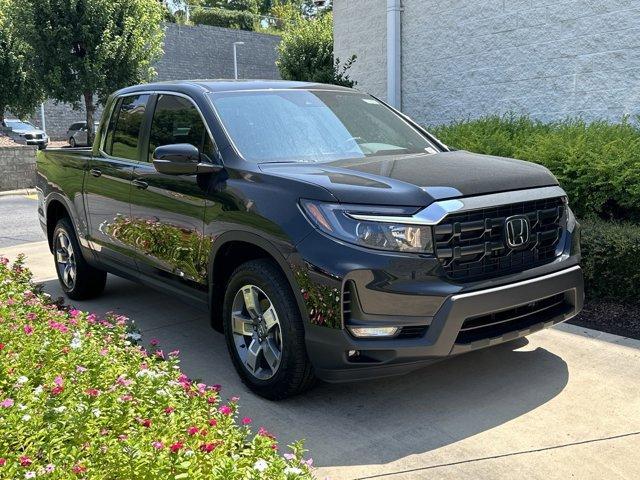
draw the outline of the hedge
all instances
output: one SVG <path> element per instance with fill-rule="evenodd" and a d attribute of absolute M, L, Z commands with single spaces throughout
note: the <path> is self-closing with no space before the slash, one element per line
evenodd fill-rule
<path fill-rule="evenodd" d="M 191 15 L 190 19 L 196 25 L 200 24 L 241 30 L 254 31 L 256 22 L 256 16 L 246 11 L 240 11 L 217 8 L 196 8 Z"/>
<path fill-rule="evenodd" d="M 635 303 L 640 302 L 640 226 L 631 223 L 609 222 L 596 219 L 580 220 L 582 227 L 582 240 L 581 245 L 583 258 L 582 265 L 584 272 L 587 297 L 622 301 Z"/>
<path fill-rule="evenodd" d="M 250 417 L 239 417 L 238 398 L 225 399 L 218 385 L 211 386 L 191 380 L 179 370 L 178 352 L 164 352 L 153 340 L 150 351 L 137 345 L 140 336 L 125 317 L 112 315 L 102 318 L 75 310 L 61 308 L 32 284 L 30 274 L 19 261 L 9 267 L 7 259 L 0 257 L 0 432 L 0 478 L 26 478 L 157 479 L 213 478 L 218 479 L 311 479 L 310 460 L 304 460 L 301 443 L 291 445 L 291 452 L 280 455 L 275 437 L 262 427 L 255 431 Z"/>
<path fill-rule="evenodd" d="M 507 115 L 489 117 L 430 128 L 433 133 L 451 147 L 486 154 L 518 158 L 542 164 L 552 171 L 568 194 L 573 208 L 579 217 L 594 215 L 607 219 L 640 220 L 640 127 L 625 118 L 621 123 L 598 122 L 588 123 L 577 119 L 545 124 L 522 116 Z"/>

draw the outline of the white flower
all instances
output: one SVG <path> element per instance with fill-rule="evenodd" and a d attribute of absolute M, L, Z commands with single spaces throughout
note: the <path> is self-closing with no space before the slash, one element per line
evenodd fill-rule
<path fill-rule="evenodd" d="M 23 415 L 22 420 L 25 421 L 25 422 L 30 420 L 31 418 L 32 417 L 28 414 L 24 414 L 26 415 Z"/>
<path fill-rule="evenodd" d="M 33 395 L 39 396 L 43 391 L 43 387 L 44 386 L 40 385 L 36 387 L 33 392 L 35 394 Z"/>
<path fill-rule="evenodd" d="M 18 406 L 19 410 L 23 411 L 27 409 L 27 406 L 23 404 L 19 404 Z"/>
<path fill-rule="evenodd" d="M 28 377 L 24 376 L 20 376 L 17 380 L 17 384 L 22 385 L 28 382 Z"/>
<path fill-rule="evenodd" d="M 25 476 L 26 479 L 31 479 L 36 477 L 36 472 L 34 471 L 27 471 L 24 476 Z"/>
<path fill-rule="evenodd" d="M 303 473 L 301 469 L 297 467 L 296 467 L 289 466 L 284 469 L 284 473 L 288 475 L 291 474 L 293 474 L 298 475 Z"/>
<path fill-rule="evenodd" d="M 76 349 L 81 348 L 82 344 L 79 334 L 80 333 L 75 333 L 72 340 L 70 344 L 70 346 L 72 349 Z"/>
<path fill-rule="evenodd" d="M 158 389 L 157 391 L 156 389 L 156 394 L 160 396 L 167 396 L 168 394 L 168 392 L 164 389 Z"/>
<path fill-rule="evenodd" d="M 100 409 L 96 408 L 95 407 L 92 411 L 93 415 L 97 418 L 98 417 L 100 417 L 101 413 Z"/>
<path fill-rule="evenodd" d="M 81 403 L 79 403 L 76 407 L 77 412 L 82 412 L 86 410 L 87 408 L 87 406 L 85 404 Z"/>
<path fill-rule="evenodd" d="M 63 405 L 58 407 L 53 408 L 54 412 L 58 413 L 62 413 L 66 410 L 66 406 Z"/>
<path fill-rule="evenodd" d="M 256 470 L 260 472 L 261 472 L 265 471 L 268 467 L 268 463 L 263 459 L 258 459 L 255 463 L 253 467 Z"/>
<path fill-rule="evenodd" d="M 127 338 L 135 341 L 139 341 L 142 337 L 139 333 L 131 332 L 133 333 L 128 333 L 126 336 Z"/>
<path fill-rule="evenodd" d="M 189 457 L 193 456 L 195 452 L 192 450 L 186 450 L 185 452 L 185 456 Z"/>

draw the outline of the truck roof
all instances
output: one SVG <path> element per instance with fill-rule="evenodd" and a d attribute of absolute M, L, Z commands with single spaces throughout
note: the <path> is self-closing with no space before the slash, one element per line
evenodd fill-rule
<path fill-rule="evenodd" d="M 196 90 L 208 92 L 242 91 L 246 90 L 287 89 L 299 89 L 303 90 L 314 89 L 327 89 L 341 91 L 352 91 L 352 89 L 345 87 L 327 84 L 308 82 L 289 81 L 281 80 L 262 80 L 258 79 L 242 80 L 218 79 L 206 79 L 202 80 L 181 80 L 158 82 L 144 84 L 128 87 L 117 91 L 116 94 L 122 94 L 157 90 L 172 91 L 186 93 Z"/>

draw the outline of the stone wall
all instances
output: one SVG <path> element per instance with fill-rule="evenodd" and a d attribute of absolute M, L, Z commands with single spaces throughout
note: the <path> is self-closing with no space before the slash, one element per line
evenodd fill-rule
<path fill-rule="evenodd" d="M 555 120 L 578 116 L 587 120 L 606 119 L 617 121 L 624 115 L 640 115 L 640 1 L 634 0 L 403 0 L 402 27 L 402 110 L 424 124 L 437 124 L 497 113 L 513 112 L 528 114 L 543 120 Z M 380 32 L 378 16 L 386 13 L 385 2 L 364 0 L 334 0 L 335 22 L 336 54 L 343 56 L 352 51 L 359 54 L 360 69 L 354 69 L 354 76 L 363 88 L 378 93 L 380 78 L 387 79 L 381 67 L 386 53 L 371 49 L 386 33 L 386 27 Z M 362 22 L 373 22 L 373 29 L 359 28 Z"/>
<path fill-rule="evenodd" d="M 35 185 L 35 175 L 36 147 L 28 146 L 22 146 L 10 147 L 0 146 L 0 191 L 11 190 L 34 187 Z"/>
<path fill-rule="evenodd" d="M 170 23 L 166 25 L 164 45 L 164 56 L 156 65 L 157 81 L 193 79 L 234 78 L 233 55 L 233 43 L 240 40 L 246 44 L 238 46 L 238 72 L 240 78 L 280 79 L 279 73 L 275 64 L 280 36 L 208 26 L 187 26 Z M 84 107 L 74 111 L 70 105 L 50 101 L 45 104 L 45 117 L 47 133 L 55 140 L 65 140 L 65 133 L 71 124 L 85 119 Z M 33 116 L 34 123 L 40 126 L 40 111 Z M 95 120 L 99 120 L 102 110 L 98 109 Z"/>

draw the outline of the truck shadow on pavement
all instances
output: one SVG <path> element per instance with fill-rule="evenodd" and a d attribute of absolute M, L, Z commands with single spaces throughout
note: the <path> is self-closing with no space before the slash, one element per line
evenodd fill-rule
<path fill-rule="evenodd" d="M 270 402 L 254 395 L 239 380 L 228 356 L 224 337 L 210 328 L 206 312 L 144 286 L 110 276 L 106 291 L 99 299 L 73 303 L 79 308 L 100 314 L 112 311 L 131 317 L 143 334 L 143 344 L 156 337 L 165 351 L 180 349 L 182 366 L 186 374 L 210 384 L 222 384 L 225 396 L 240 396 L 241 414 L 253 417 L 256 428 L 263 425 L 276 434 L 284 450 L 287 443 L 304 438 L 317 466 L 339 466 L 385 464 L 413 454 L 424 453 L 491 429 L 533 410 L 549 401 L 563 390 L 568 380 L 568 367 L 561 358 L 543 348 L 530 348 L 526 339 L 456 357 L 403 376 L 362 383 L 338 384 L 320 384 L 307 394 L 281 402 Z M 45 291 L 56 297 L 62 295 L 57 280 L 44 281 Z"/>

